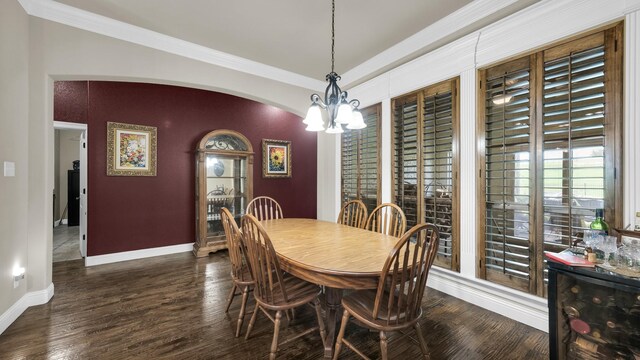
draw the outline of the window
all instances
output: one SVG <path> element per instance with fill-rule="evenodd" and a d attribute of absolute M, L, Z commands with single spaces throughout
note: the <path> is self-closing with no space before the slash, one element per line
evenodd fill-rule
<path fill-rule="evenodd" d="M 343 203 L 356 199 L 363 201 L 370 213 L 378 205 L 380 197 L 379 191 L 380 187 L 380 148 L 379 144 L 380 134 L 380 115 L 381 109 L 380 104 L 360 109 L 367 127 L 361 130 L 345 131 L 342 135 L 342 171 L 342 183 L 341 198 Z"/>
<path fill-rule="evenodd" d="M 479 94 L 479 150 L 480 178 L 478 195 L 480 204 L 478 277 L 538 295 L 546 296 L 546 268 L 544 252 L 564 250 L 580 239 L 595 217 L 595 209 L 605 208 L 605 218 L 613 227 L 620 224 L 616 215 L 621 213 L 619 165 L 620 161 L 621 92 L 622 26 L 618 26 L 480 71 Z"/>
<path fill-rule="evenodd" d="M 395 201 L 405 213 L 409 227 L 421 222 L 431 223 L 437 226 L 440 232 L 440 242 L 435 264 L 459 272 L 458 183 L 458 128 L 459 124 L 458 89 L 459 79 L 453 79 L 426 88 L 415 93 L 400 97 L 393 100 L 394 117 L 393 132 L 394 165 L 393 176 L 394 195 Z"/>

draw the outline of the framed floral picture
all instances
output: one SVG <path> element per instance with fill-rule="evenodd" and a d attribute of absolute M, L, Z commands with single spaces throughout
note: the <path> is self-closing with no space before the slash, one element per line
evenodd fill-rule
<path fill-rule="evenodd" d="M 262 143 L 263 163 L 263 177 L 291 177 L 291 142 L 289 141 L 267 139 L 263 139 Z"/>
<path fill-rule="evenodd" d="M 107 123 L 107 176 L 156 176 L 156 161 L 157 129 L 156 127 L 110 122 Z"/>

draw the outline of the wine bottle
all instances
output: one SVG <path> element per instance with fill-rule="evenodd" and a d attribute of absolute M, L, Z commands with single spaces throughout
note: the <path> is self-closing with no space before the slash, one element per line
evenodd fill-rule
<path fill-rule="evenodd" d="M 581 301 L 577 301 L 577 302 L 565 306 L 564 309 L 565 312 L 570 319 L 574 319 L 584 317 L 587 306 L 585 302 Z"/>
<path fill-rule="evenodd" d="M 570 288 L 571 293 L 578 295 L 580 293 L 581 289 L 580 285 L 576 284 Z"/>
<path fill-rule="evenodd" d="M 596 209 L 596 217 L 594 221 L 590 224 L 590 229 L 602 231 L 605 235 L 608 235 L 609 226 L 608 225 L 604 219 L 604 209 Z"/>
<path fill-rule="evenodd" d="M 591 301 L 594 305 L 603 306 L 608 305 L 606 304 L 610 301 L 616 301 L 604 291 L 597 289 L 593 294 Z"/>
<path fill-rule="evenodd" d="M 575 344 L 581 348 L 590 352 L 598 354 L 603 355 L 608 359 L 626 359 L 633 358 L 633 353 L 629 349 L 624 346 L 614 345 L 605 345 L 596 343 L 588 340 L 582 337 L 578 336 L 575 341 Z"/>
<path fill-rule="evenodd" d="M 590 325 L 586 322 L 582 320 L 577 318 L 574 318 L 569 321 L 570 329 L 576 333 L 583 335 L 591 333 L 591 329 Z"/>

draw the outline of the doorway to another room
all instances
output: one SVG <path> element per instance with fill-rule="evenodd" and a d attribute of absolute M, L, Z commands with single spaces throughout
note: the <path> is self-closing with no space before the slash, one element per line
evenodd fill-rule
<path fill-rule="evenodd" d="M 65 123 L 55 121 L 54 126 L 54 180 L 53 203 L 53 251 L 52 258 L 53 262 L 76 260 L 86 257 L 86 231 L 87 213 L 86 209 L 87 199 L 86 185 L 87 149 L 86 140 L 87 128 L 86 124 Z"/>

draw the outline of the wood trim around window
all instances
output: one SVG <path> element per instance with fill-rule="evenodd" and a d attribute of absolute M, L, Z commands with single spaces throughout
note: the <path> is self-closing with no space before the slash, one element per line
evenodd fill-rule
<path fill-rule="evenodd" d="M 381 152 L 380 148 L 381 138 L 381 104 L 377 104 L 366 107 L 360 110 L 366 123 L 366 121 L 368 116 L 375 112 L 376 116 L 375 130 L 377 147 L 376 145 L 376 203 L 378 206 L 381 202 Z M 360 196 L 362 188 L 362 177 L 360 173 L 360 166 L 362 159 L 361 147 L 362 137 L 362 130 L 345 130 L 352 132 L 353 139 L 355 140 L 356 156 L 356 175 L 356 198 L 361 200 Z M 341 153 L 344 148 L 344 138 L 342 135 L 340 144 L 341 150 L 340 168 L 341 174 L 340 195 L 341 203 L 344 199 L 344 176 L 343 172 L 344 168 L 344 154 Z"/>
<path fill-rule="evenodd" d="M 621 22 L 607 27 L 548 47 L 528 55 L 486 68 L 478 70 L 477 101 L 477 113 L 476 162 L 478 166 L 476 189 L 478 204 L 476 240 L 477 255 L 476 262 L 476 277 L 498 283 L 536 295 L 546 297 L 547 291 L 544 279 L 545 260 L 544 219 L 544 165 L 544 107 L 545 63 L 578 52 L 604 45 L 605 66 L 604 93 L 605 113 L 604 144 L 604 186 L 605 218 L 612 228 L 622 228 L 623 195 L 622 190 L 622 165 L 623 143 L 622 138 L 623 110 L 623 60 L 624 54 L 623 23 Z M 485 122 L 486 100 L 485 85 L 490 78 L 528 65 L 530 77 L 530 129 L 529 188 L 530 194 L 529 215 L 530 273 L 528 286 L 521 286 L 507 278 L 498 278 L 487 275 L 485 242 L 486 224 L 486 173 L 486 131 Z"/>
<path fill-rule="evenodd" d="M 396 202 L 397 188 L 396 170 L 399 165 L 396 161 L 396 142 L 395 138 L 396 122 L 396 108 L 406 104 L 416 103 L 416 122 L 417 126 L 416 143 L 417 152 L 416 169 L 418 195 L 416 201 L 416 211 L 417 223 L 425 222 L 425 178 L 424 169 L 425 163 L 424 154 L 425 98 L 433 96 L 439 93 L 451 91 L 452 105 L 451 109 L 452 145 L 451 172 L 452 186 L 451 255 L 450 264 L 445 265 L 441 263 L 435 265 L 442 266 L 456 272 L 460 272 L 460 231 L 459 227 L 460 221 L 460 204 L 459 193 L 460 182 L 459 175 L 460 161 L 459 157 L 460 151 L 460 105 L 459 96 L 460 78 L 456 78 L 440 82 L 391 100 L 391 122 L 390 126 L 392 167 L 391 172 L 391 198 Z"/>

